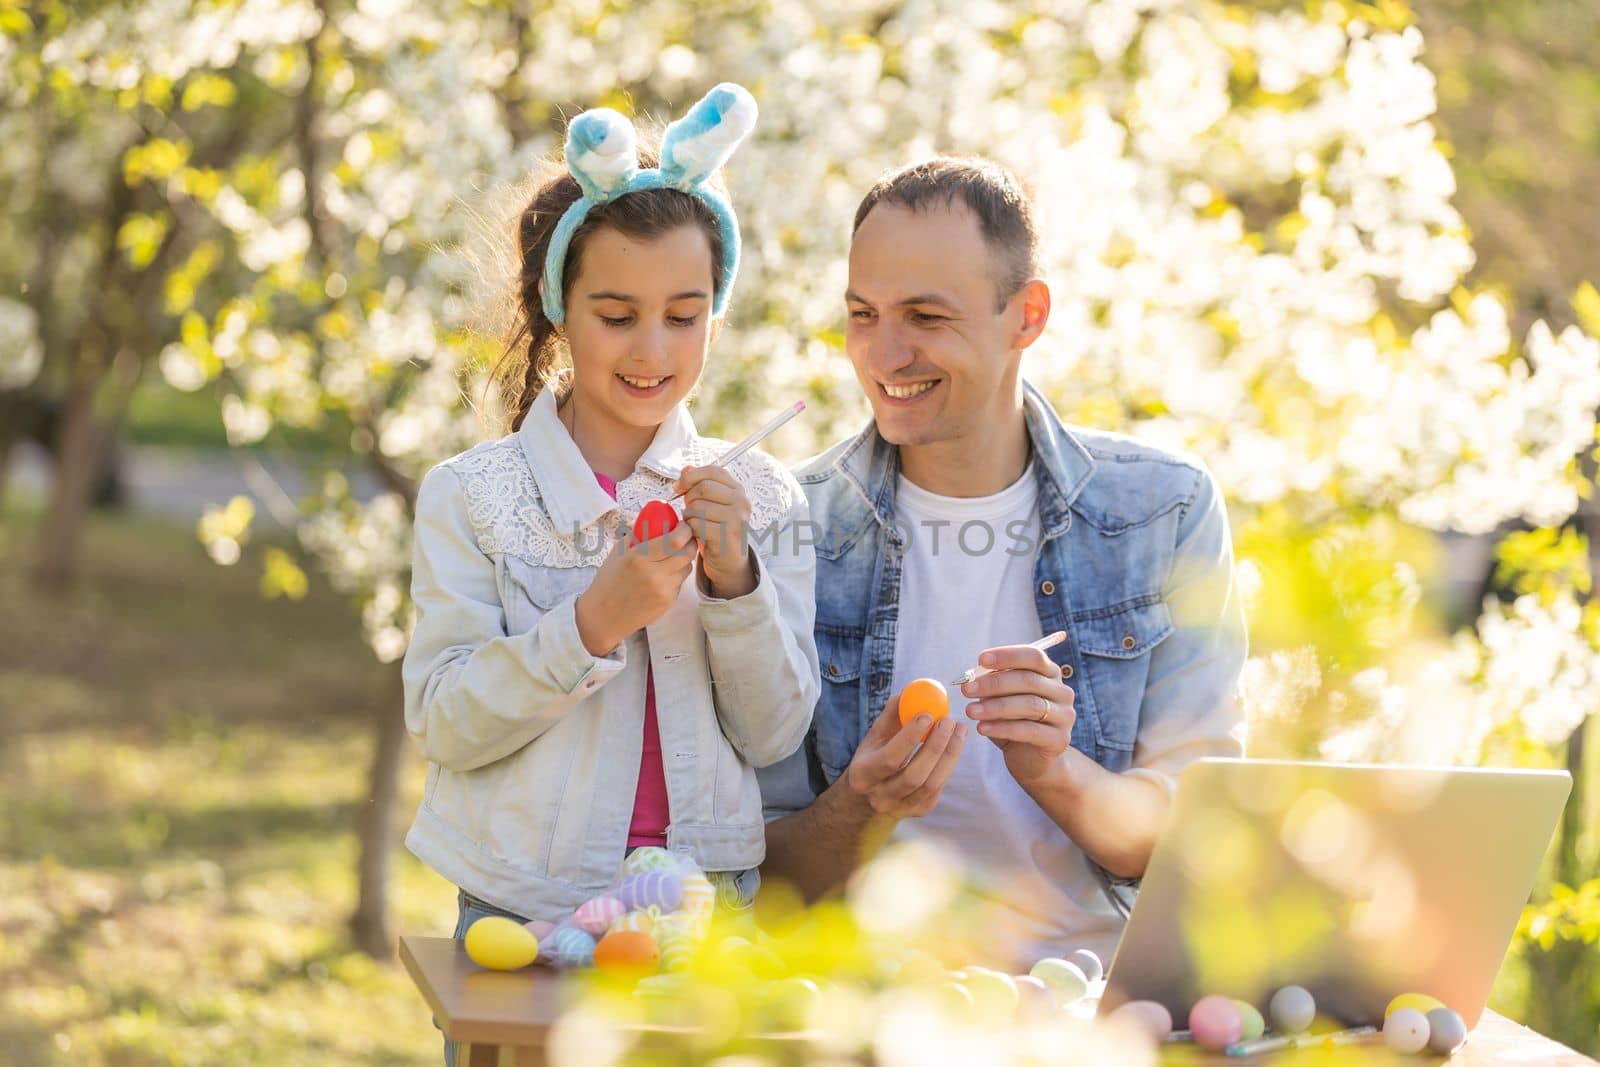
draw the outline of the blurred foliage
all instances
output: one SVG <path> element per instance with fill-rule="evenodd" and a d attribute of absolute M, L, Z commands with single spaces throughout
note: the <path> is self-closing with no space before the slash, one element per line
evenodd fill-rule
<path fill-rule="evenodd" d="M 1600 240 L 1600 70 L 1593 61 L 1592 44 L 1600 38 L 1600 8 L 1586 0 L 1541 0 L 1537 3 L 1503 4 L 1488 0 L 1430 0 L 1414 7 L 1427 43 L 1426 63 L 1438 74 L 1439 123 L 1448 140 L 1459 189 L 1456 202 L 1473 229 L 1478 259 L 1476 278 L 1511 292 L 1519 316 L 1559 314 L 1575 283 L 1595 275 L 1594 250 Z M 1592 332 L 1600 327 L 1600 318 L 1590 318 L 1585 325 Z"/>
<path fill-rule="evenodd" d="M 1586 595 L 1591 592 L 1592 582 L 1589 540 L 1583 533 L 1571 528 L 1541 528 L 1536 530 L 1511 532 L 1497 546 L 1496 584 L 1519 593 L 1538 593 L 1548 601 L 1558 590 L 1569 588 Z"/>

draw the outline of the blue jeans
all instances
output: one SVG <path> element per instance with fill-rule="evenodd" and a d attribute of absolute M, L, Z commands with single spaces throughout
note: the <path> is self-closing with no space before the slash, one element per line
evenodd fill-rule
<path fill-rule="evenodd" d="M 752 906 L 759 884 L 759 870 L 753 869 L 735 872 L 707 872 L 707 877 L 716 889 L 718 907 L 730 910 L 745 910 Z M 526 918 L 478 899 L 464 890 L 458 890 L 458 919 L 453 936 L 457 940 L 463 939 L 468 928 L 479 919 L 490 916 L 501 916 L 522 923 Z M 446 1037 L 444 1044 L 444 1060 L 446 1067 L 456 1067 L 457 1044 Z"/>
<path fill-rule="evenodd" d="M 463 890 L 458 890 L 458 919 L 453 936 L 457 940 L 461 940 L 470 926 L 479 919 L 489 916 L 498 916 L 510 918 L 520 923 L 528 921 L 523 917 L 477 899 Z M 456 1067 L 457 1053 L 457 1043 L 446 1038 L 444 1042 L 444 1060 L 446 1067 Z"/>

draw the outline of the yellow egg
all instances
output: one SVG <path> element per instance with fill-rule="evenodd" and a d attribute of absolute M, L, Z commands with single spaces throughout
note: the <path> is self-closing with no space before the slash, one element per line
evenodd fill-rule
<path fill-rule="evenodd" d="M 539 940 L 523 925 L 511 919 L 497 916 L 487 916 L 474 922 L 464 937 L 465 948 L 469 958 L 482 967 L 497 970 L 513 970 L 527 966 L 537 959 L 539 951 Z"/>
<path fill-rule="evenodd" d="M 1429 1011 L 1446 1006 L 1441 1001 L 1428 995 L 1417 993 L 1406 993 L 1397 996 L 1390 1001 L 1385 1011 L 1385 1018 L 1397 1010 L 1404 1008 L 1410 1008 L 1416 1010 L 1425 1016 Z"/>

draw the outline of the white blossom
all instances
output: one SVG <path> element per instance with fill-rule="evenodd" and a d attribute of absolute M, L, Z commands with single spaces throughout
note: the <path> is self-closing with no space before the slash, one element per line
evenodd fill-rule
<path fill-rule="evenodd" d="M 1051 324 L 1023 367 L 1067 416 L 1200 454 L 1241 510 L 1284 500 L 1317 511 L 1388 509 L 1417 526 L 1478 532 L 1512 521 L 1558 523 L 1578 506 L 1572 456 L 1592 445 L 1600 391 L 1600 344 L 1577 329 L 1536 324 L 1518 340 L 1499 301 L 1459 291 L 1474 259 L 1435 126 L 1436 90 L 1416 28 L 1394 33 L 1349 20 L 1340 6 L 1245 14 L 1165 0 L 1044 0 L 1028 7 L 961 0 L 751 4 L 714 0 L 684 20 L 681 5 L 614 6 L 600 1 L 529 7 L 520 43 L 503 12 L 464 0 L 367 0 L 334 6 L 327 26 L 309 0 L 155 1 L 79 17 L 45 48 L 45 62 L 77 83 L 112 90 L 153 74 L 173 79 L 236 65 L 255 72 L 290 105 L 305 88 L 304 40 L 318 31 L 336 37 L 342 62 L 315 86 L 323 169 L 309 175 L 294 145 L 283 145 L 271 183 L 229 183 L 202 205 L 228 233 L 240 266 L 286 289 L 314 270 L 330 303 L 314 328 L 247 301 L 215 311 L 205 352 L 163 351 L 160 366 L 173 383 L 194 388 L 197 373 L 228 375 L 224 419 L 232 441 L 257 440 L 275 420 L 310 426 L 330 407 L 359 415 L 358 441 L 409 478 L 482 436 L 483 371 L 493 349 L 469 328 L 496 289 L 460 264 L 478 222 L 468 208 L 505 189 L 559 143 L 562 118 L 590 105 L 637 106 L 671 119 L 715 81 L 736 80 L 756 92 L 762 118 L 725 171 L 746 239 L 739 288 L 694 400 L 696 419 L 734 433 L 802 395 L 811 408 L 769 444 L 788 460 L 819 450 L 858 428 L 868 411 L 841 346 L 845 258 L 855 204 L 881 171 L 934 151 L 979 152 L 1013 167 L 1034 191 L 1053 306 Z M 306 521 L 305 544 L 365 605 L 368 637 L 387 656 L 403 631 L 408 534 L 399 497 L 361 509 L 336 494 Z M 113 123 L 49 160 L 52 179 L 87 203 L 104 193 L 85 161 L 129 132 Z M 325 212 L 337 262 L 319 265 L 304 207 L 313 193 Z M 1568 719 L 1531 704 L 1529 730 L 1555 737 Z M 1392 710 L 1391 682 L 1367 678 L 1363 707 Z M 514 135 L 507 101 L 532 104 Z M 1507 634 L 1485 619 L 1484 647 Z M 1295 205 L 1262 219 L 1261 204 Z"/>

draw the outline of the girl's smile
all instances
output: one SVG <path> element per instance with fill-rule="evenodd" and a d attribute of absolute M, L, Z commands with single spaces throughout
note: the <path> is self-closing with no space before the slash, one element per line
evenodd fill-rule
<path fill-rule="evenodd" d="M 632 376 L 618 373 L 614 376 L 622 385 L 625 392 L 630 395 L 641 398 L 656 397 L 667 389 L 675 376 L 670 375 L 651 377 Z"/>

